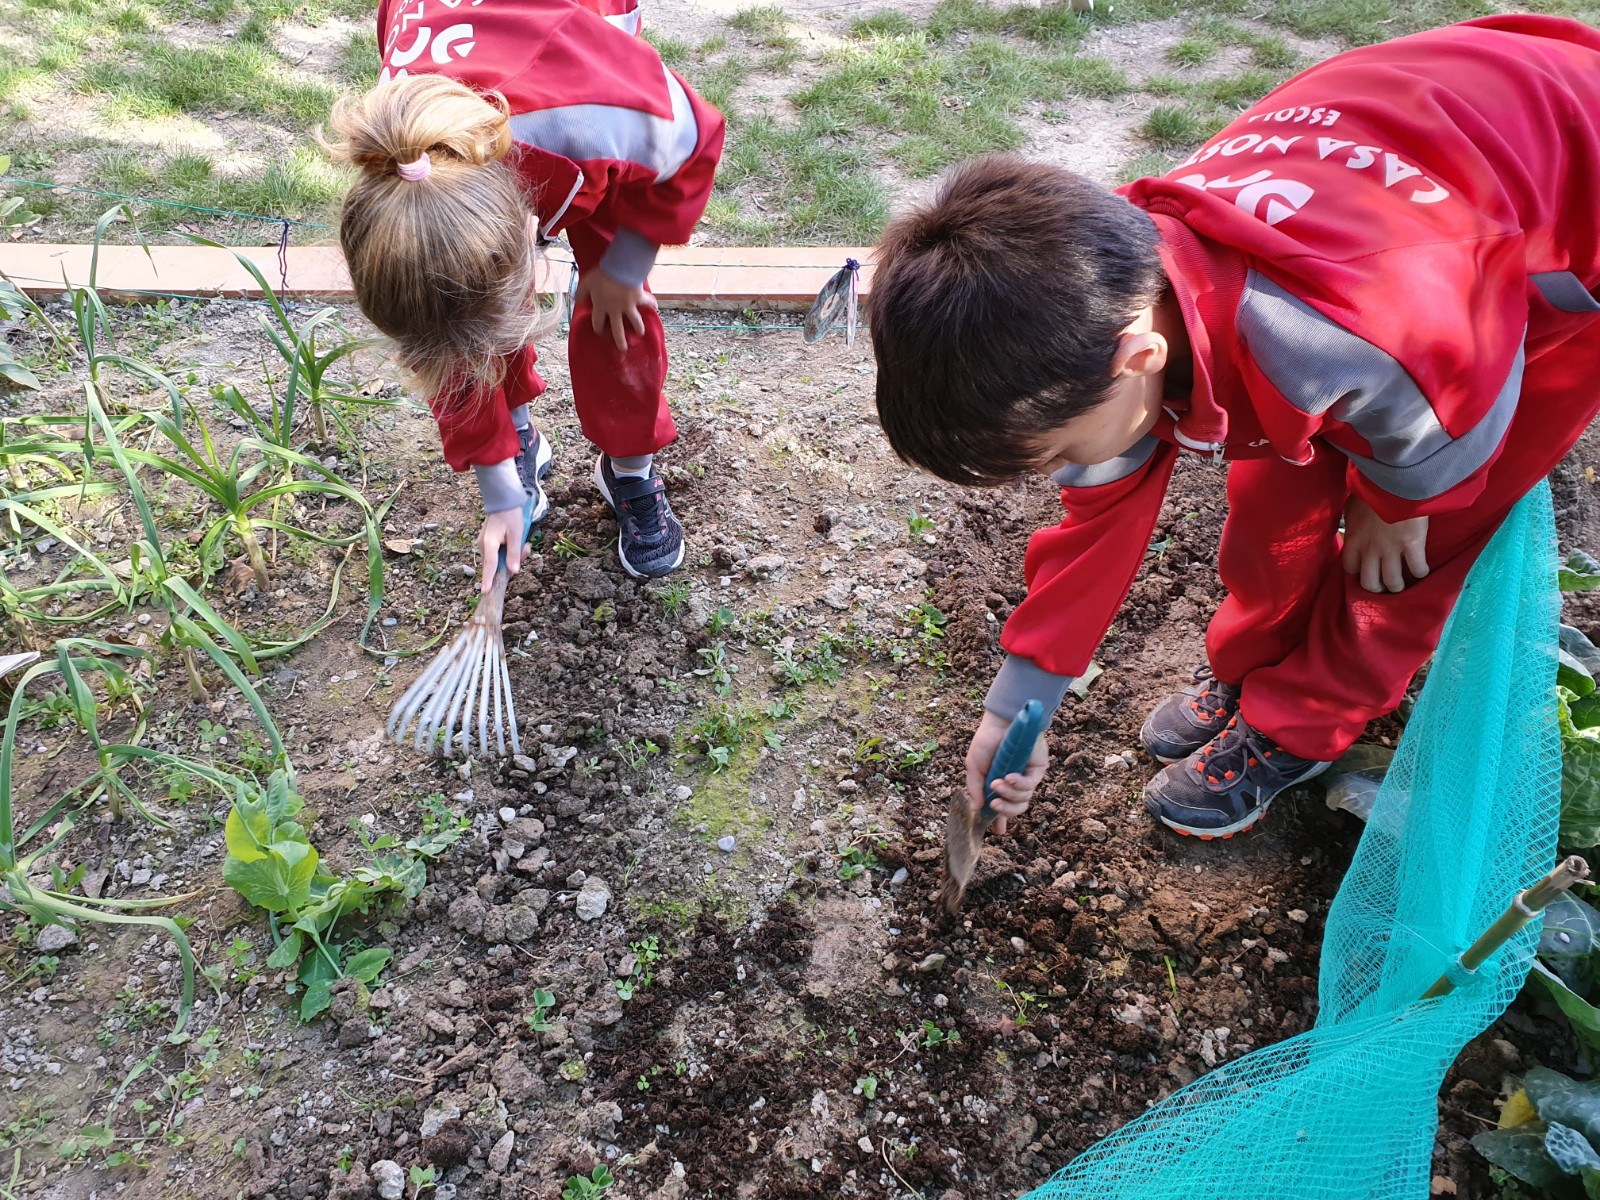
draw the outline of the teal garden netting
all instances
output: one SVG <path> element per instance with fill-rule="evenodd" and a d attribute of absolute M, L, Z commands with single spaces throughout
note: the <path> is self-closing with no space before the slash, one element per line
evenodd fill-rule
<path fill-rule="evenodd" d="M 1327 924 L 1321 959 L 1318 1020 L 1313 1030 L 1218 1068 L 1088 1150 L 1024 1200 L 1416 1200 L 1428 1196 L 1437 1119 L 1436 1098 L 1445 1072 L 1463 1046 L 1501 1013 L 1521 988 L 1537 945 L 1539 922 L 1529 925 L 1468 977 L 1455 958 L 1554 863 L 1561 761 L 1554 702 L 1558 609 L 1554 528 L 1549 487 L 1543 483 L 1516 507 L 1470 573 Z M 1439 999 L 1418 1000 L 1438 976 L 1453 972 L 1457 988 Z"/>

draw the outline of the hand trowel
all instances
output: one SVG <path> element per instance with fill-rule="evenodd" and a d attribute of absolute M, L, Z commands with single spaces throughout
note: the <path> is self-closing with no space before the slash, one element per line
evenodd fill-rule
<path fill-rule="evenodd" d="M 946 910 L 953 915 L 958 912 L 966 889 L 971 880 L 982 846 L 984 835 L 998 815 L 991 806 L 994 781 L 1025 769 L 1035 743 L 1047 723 L 1043 706 L 1038 700 L 1030 700 L 1014 719 L 993 759 L 986 778 L 983 806 L 974 811 L 963 788 L 958 788 L 952 797 L 946 823 L 946 878 L 941 895 Z"/>

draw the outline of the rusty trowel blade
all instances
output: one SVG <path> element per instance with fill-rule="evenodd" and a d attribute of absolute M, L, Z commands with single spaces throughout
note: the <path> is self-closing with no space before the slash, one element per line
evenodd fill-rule
<path fill-rule="evenodd" d="M 952 795 L 946 821 L 946 878 L 941 894 L 945 910 L 952 915 L 959 911 L 966 889 L 972 878 L 982 847 L 984 836 L 993 819 L 992 814 L 986 809 L 973 810 L 963 790 L 957 789 Z"/>

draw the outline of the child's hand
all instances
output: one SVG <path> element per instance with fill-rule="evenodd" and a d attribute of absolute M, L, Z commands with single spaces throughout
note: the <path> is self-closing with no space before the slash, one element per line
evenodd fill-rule
<path fill-rule="evenodd" d="M 487 594 L 491 589 L 498 564 L 498 554 L 501 547 L 505 547 L 508 574 L 518 574 L 525 548 L 523 537 L 523 509 L 519 507 L 487 514 L 478 539 L 482 566 L 481 592 Z"/>
<path fill-rule="evenodd" d="M 1025 771 L 1004 776 L 993 784 L 994 799 L 990 805 L 999 815 L 994 825 L 996 834 L 1005 834 L 1008 817 L 1022 816 L 1029 807 L 1033 793 L 1042 779 L 1049 764 L 1044 735 L 1040 734 L 1034 746 Z M 1009 722 L 986 710 L 966 754 L 966 796 L 974 811 L 982 807 L 986 775 L 1009 727 Z"/>
<path fill-rule="evenodd" d="M 644 322 L 639 309 L 658 310 L 657 300 L 640 285 L 631 285 L 618 282 L 597 267 L 581 275 L 576 292 L 576 305 L 587 299 L 592 303 L 592 328 L 597 335 L 603 334 L 608 323 L 611 327 L 613 339 L 619 351 L 626 351 L 627 329 L 643 336 Z"/>
<path fill-rule="evenodd" d="M 1368 504 L 1353 494 L 1346 504 L 1343 567 L 1348 574 L 1359 575 L 1361 587 L 1370 592 L 1400 592 L 1405 588 L 1404 570 L 1408 568 L 1414 578 L 1421 579 L 1430 573 L 1424 552 L 1429 519 L 1425 516 L 1390 524 L 1383 521 Z"/>

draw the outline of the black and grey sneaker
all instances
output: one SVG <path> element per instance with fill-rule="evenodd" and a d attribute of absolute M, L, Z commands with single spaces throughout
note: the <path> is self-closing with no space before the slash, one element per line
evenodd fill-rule
<path fill-rule="evenodd" d="M 1208 664 L 1203 664 L 1194 672 L 1195 684 L 1167 698 L 1148 717 L 1141 730 L 1141 742 L 1146 751 L 1164 764 L 1177 762 L 1204 746 L 1225 729 L 1238 710 L 1240 686 L 1223 683 L 1213 677 Z"/>
<path fill-rule="evenodd" d="M 1146 786 L 1143 797 L 1147 810 L 1174 832 L 1207 840 L 1230 837 L 1251 827 L 1263 815 L 1273 798 L 1285 789 L 1321 775 L 1332 763 L 1303 759 L 1287 752 L 1236 715 L 1216 738 L 1181 761 L 1165 767 Z"/>
<path fill-rule="evenodd" d="M 609 456 L 603 453 L 596 460 L 593 479 L 602 496 L 617 517 L 619 528 L 618 553 L 625 570 L 634 578 L 654 578 L 663 576 L 678 568 L 684 560 L 685 546 L 682 526 L 672 512 L 665 493 L 665 486 L 653 466 L 648 477 L 621 476 L 613 470 Z"/>
<path fill-rule="evenodd" d="M 525 427 L 518 430 L 521 448 L 515 460 L 517 471 L 525 491 L 536 498 L 531 523 L 539 523 L 548 512 L 549 502 L 541 481 L 550 471 L 553 457 L 549 446 L 538 432 L 530 427 Z"/>

